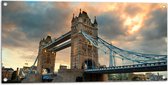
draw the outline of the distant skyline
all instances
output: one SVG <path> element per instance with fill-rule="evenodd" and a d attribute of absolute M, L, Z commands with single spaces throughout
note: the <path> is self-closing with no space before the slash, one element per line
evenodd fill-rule
<path fill-rule="evenodd" d="M 71 21 L 73 14 L 78 17 L 79 9 L 86 11 L 93 22 L 94 16 L 96 16 L 98 24 L 98 35 L 105 40 L 120 48 L 137 52 L 153 54 L 162 54 L 167 55 L 167 9 L 166 4 L 156 3 L 113 3 L 88 3 L 90 2 L 85 3 L 63 2 L 64 3 L 58 2 L 34 2 L 30 1 L 20 2 L 13 2 L 5 1 L 8 3 L 7 6 L 2 6 L 2 62 L 5 67 L 11 67 L 15 69 L 18 67 L 21 68 L 26 65 L 24 64 L 28 62 L 28 66 L 31 66 L 35 60 L 38 54 L 39 41 L 43 38 L 49 35 L 54 39 L 71 30 Z M 70 47 L 61 51 L 56 54 L 56 63 L 55 70 L 57 70 L 60 64 L 66 65 L 70 66 Z M 107 64 L 106 60 L 107 58 L 100 57 L 99 61 L 102 64 Z M 122 61 L 118 60 L 119 64 Z"/>

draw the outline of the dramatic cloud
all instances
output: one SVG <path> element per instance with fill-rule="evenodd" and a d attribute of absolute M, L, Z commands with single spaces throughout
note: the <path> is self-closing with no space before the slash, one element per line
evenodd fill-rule
<path fill-rule="evenodd" d="M 123 29 L 125 28 L 121 25 L 123 22 L 123 20 L 119 18 L 119 16 L 112 12 L 104 14 L 103 14 L 99 16 L 98 15 L 99 30 L 100 35 L 108 37 L 108 40 L 110 40 L 114 39 L 120 35 L 124 35 L 126 30 L 127 29 Z"/>
<path fill-rule="evenodd" d="M 148 20 L 146 22 L 145 20 L 145 25 L 143 30 L 142 31 L 142 35 L 144 36 L 145 40 L 151 40 L 156 39 L 163 38 L 167 37 L 167 21 L 166 16 L 167 18 L 167 13 L 166 9 L 162 10 L 159 9 L 155 10 L 151 12 Z"/>
<path fill-rule="evenodd" d="M 57 7 L 53 6 L 49 7 L 47 6 L 51 4 L 45 3 L 40 3 L 36 2 L 32 3 L 25 2 L 26 9 L 22 9 L 24 8 L 21 6 L 21 10 L 17 11 L 10 12 L 11 9 L 9 9 L 15 7 L 15 4 L 9 3 L 7 4 L 12 5 L 14 6 L 9 8 L 7 8 L 3 7 L 3 10 L 5 10 L 2 15 L 4 19 L 4 23 L 9 21 L 13 23 L 17 26 L 17 30 L 21 31 L 21 32 L 25 33 L 26 37 L 30 39 L 39 39 L 39 37 L 43 37 L 47 35 L 47 33 L 56 34 L 63 31 L 64 30 L 68 27 L 65 27 L 64 24 L 66 21 L 66 17 L 67 19 L 68 15 L 70 12 L 69 10 L 65 10 L 59 9 L 59 7 L 55 8 Z M 22 4 L 21 2 L 20 4 Z"/>
<path fill-rule="evenodd" d="M 145 25 L 141 32 L 141 36 L 143 36 L 143 42 L 141 42 L 141 50 L 152 53 L 162 54 L 166 54 L 167 52 L 167 41 L 166 43 L 167 39 L 166 41 L 167 37 L 167 13 L 166 9 L 158 9 L 153 11 L 148 15 L 150 15 L 148 20 L 145 21 Z M 156 50 L 151 50 L 151 49 L 155 49 Z"/>
<path fill-rule="evenodd" d="M 7 67 L 9 66 L 14 68 L 23 66 L 26 61 L 31 65 L 32 65 L 38 53 L 38 46 L 40 40 L 48 35 L 52 35 L 52 38 L 56 38 L 67 32 L 71 30 L 71 21 L 73 13 L 78 16 L 80 8 L 87 12 L 93 23 L 94 16 L 96 16 L 98 24 L 98 28 L 99 36 L 110 43 L 120 48 L 133 51 L 145 53 L 162 54 L 166 54 L 167 50 L 167 6 L 163 7 L 164 4 L 153 4 L 147 3 L 149 4 L 141 3 L 73 3 L 63 2 L 65 3 L 57 2 L 33 2 L 29 1 L 25 2 L 14 2 L 10 1 L 7 6 L 2 6 L 2 63 Z M 56 69 L 58 69 L 60 64 L 64 64 L 70 66 L 70 48 L 57 52 L 56 59 Z M 109 57 L 103 57 L 103 55 L 99 55 L 101 56 L 99 60 L 101 64 L 109 65 L 106 61 Z M 117 59 L 119 65 L 121 65 L 122 61 Z"/>
<path fill-rule="evenodd" d="M 58 7 L 62 4 L 61 3 L 57 3 L 31 2 L 8 2 L 8 6 L 3 6 L 2 9 L 2 43 L 3 51 L 5 51 L 4 47 L 5 48 L 9 48 L 9 49 L 13 48 L 22 50 L 22 48 L 26 48 L 29 50 L 33 51 L 33 50 L 38 50 L 38 46 L 40 39 L 41 39 L 47 35 L 54 35 L 51 37 L 55 37 L 55 38 L 69 31 L 71 29 L 70 28 L 69 24 L 66 24 L 67 21 L 70 21 L 68 18 L 71 11 L 67 9 L 63 10 Z M 36 53 L 32 54 L 19 55 L 18 58 L 22 57 L 22 59 L 26 59 L 28 58 L 27 55 L 31 55 L 34 56 L 33 61 L 37 55 L 37 52 Z M 25 53 L 26 52 L 25 49 L 21 52 Z M 12 52 L 12 50 L 8 51 L 11 52 Z M 13 57 L 9 57 L 9 59 L 11 58 Z M 32 59 L 31 62 L 33 62 Z"/>

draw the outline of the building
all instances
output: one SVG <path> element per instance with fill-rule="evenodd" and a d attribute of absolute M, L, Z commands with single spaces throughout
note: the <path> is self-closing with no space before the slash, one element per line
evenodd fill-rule
<path fill-rule="evenodd" d="M 159 75 L 159 73 L 155 74 L 151 73 L 146 73 L 147 79 L 150 81 L 157 81 L 164 80 L 163 77 L 163 75 Z"/>
<path fill-rule="evenodd" d="M 49 73 L 54 73 L 55 61 L 56 53 L 52 51 L 50 51 L 46 49 L 42 49 L 45 45 L 51 43 L 52 41 L 51 36 L 47 36 L 47 37 L 42 39 L 39 44 L 39 49 L 38 58 L 37 67 L 37 71 L 41 74 L 43 74 L 44 70 L 48 71 L 46 72 Z"/>
<path fill-rule="evenodd" d="M 108 78 L 110 79 L 108 80 L 116 81 L 120 80 L 125 81 L 127 81 L 131 74 L 132 76 L 132 73 L 122 73 L 120 74 L 109 74 Z"/>
<path fill-rule="evenodd" d="M 109 77 L 109 81 L 143 81 L 147 80 L 147 78 L 145 74 L 140 74 L 126 73 L 123 73 L 119 74 L 110 74 Z"/>
<path fill-rule="evenodd" d="M 11 68 L 8 68 L 2 67 L 2 79 L 7 78 L 7 80 L 11 80 L 12 76 L 12 73 L 15 71 Z"/>
<path fill-rule="evenodd" d="M 91 45 L 91 43 L 87 40 L 85 39 L 83 35 L 78 32 L 83 31 L 91 36 L 96 39 L 98 35 L 98 27 L 97 29 L 98 24 L 96 18 L 95 16 L 95 18 L 93 22 L 92 22 L 87 13 L 88 12 L 82 11 L 80 9 L 79 15 L 77 16 L 73 16 L 71 23 L 71 69 L 76 69 L 76 68 L 78 69 L 93 68 L 98 66 L 99 65 L 98 60 L 98 50 L 95 46 Z"/>
<path fill-rule="evenodd" d="M 147 78 L 145 74 L 133 74 L 129 76 L 129 80 L 136 81 L 146 81 L 147 79 Z"/>
<path fill-rule="evenodd" d="M 31 72 L 29 71 L 36 72 L 37 72 L 37 67 L 35 66 L 31 67 L 23 66 L 23 68 L 20 68 L 20 70 L 18 74 L 20 79 L 26 78 L 24 77 L 29 73 Z"/>
<path fill-rule="evenodd" d="M 22 67 L 24 68 L 20 68 L 19 75 L 19 77 L 22 83 L 26 83 L 30 82 L 35 83 L 33 82 L 38 82 L 40 78 L 39 75 L 38 70 L 37 72 L 37 67 L 35 66 L 30 67 L 24 66 Z"/>

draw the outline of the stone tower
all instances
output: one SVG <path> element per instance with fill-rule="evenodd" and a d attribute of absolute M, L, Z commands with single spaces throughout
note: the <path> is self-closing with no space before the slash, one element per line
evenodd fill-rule
<path fill-rule="evenodd" d="M 95 18 L 93 23 L 92 24 L 91 20 L 85 11 L 82 11 L 82 13 L 80 9 L 80 12 L 78 16 L 74 16 L 74 14 L 71 22 L 71 69 L 78 69 L 93 68 L 98 66 L 98 51 L 96 47 L 95 47 L 85 39 L 83 35 L 79 33 L 81 30 L 85 32 L 91 36 L 96 39 L 96 38 L 98 35 L 98 31 L 96 17 Z"/>
<path fill-rule="evenodd" d="M 54 71 L 55 63 L 55 59 L 56 53 L 48 50 L 49 49 L 42 49 L 45 45 L 51 42 L 52 42 L 51 36 L 47 36 L 47 37 L 45 40 L 44 38 L 40 41 L 39 46 L 38 61 L 37 65 L 37 69 L 40 74 L 42 74 L 45 69 L 48 73 L 53 73 Z"/>

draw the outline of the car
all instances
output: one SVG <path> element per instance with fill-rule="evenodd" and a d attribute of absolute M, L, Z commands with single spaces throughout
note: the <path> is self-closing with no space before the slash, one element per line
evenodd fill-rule
<path fill-rule="evenodd" d="M 45 82 L 51 82 L 53 80 L 52 75 L 53 74 L 43 74 L 42 77 L 42 81 Z"/>

